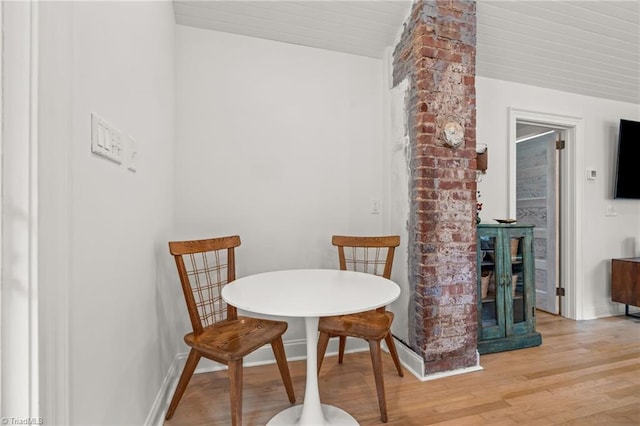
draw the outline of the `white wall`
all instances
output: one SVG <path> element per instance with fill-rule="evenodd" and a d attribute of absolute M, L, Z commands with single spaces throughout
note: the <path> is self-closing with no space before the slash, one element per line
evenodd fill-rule
<path fill-rule="evenodd" d="M 620 118 L 640 120 L 640 106 L 632 104 L 590 97 L 486 78 L 478 77 L 476 81 L 477 99 L 477 142 L 488 144 L 489 152 L 488 172 L 478 186 L 482 194 L 483 209 L 481 215 L 483 221 L 491 222 L 492 218 L 507 217 L 509 213 L 507 197 L 511 183 L 508 178 L 509 107 L 549 114 L 554 114 L 582 118 L 584 125 L 584 134 L 577 147 L 584 162 L 580 167 L 597 169 L 598 178 L 594 181 L 583 181 L 582 205 L 577 206 L 582 222 L 581 236 L 583 257 L 579 258 L 577 268 L 584 272 L 584 282 L 575 283 L 582 291 L 582 319 L 611 315 L 619 312 L 619 305 L 610 303 L 610 258 L 640 256 L 640 200 L 612 200 L 612 193 L 615 164 L 614 155 L 617 143 L 617 127 Z M 606 217 L 605 213 L 607 205 L 613 205 L 617 211 L 617 217 Z"/>
<path fill-rule="evenodd" d="M 376 234 L 382 231 L 382 215 L 370 213 L 372 199 L 382 199 L 382 61 L 340 53 L 178 25 L 176 33 L 177 52 L 176 105 L 176 181 L 176 238 L 183 239 L 239 234 L 243 243 L 236 254 L 238 276 L 284 268 L 337 268 L 337 253 L 331 242 L 331 234 Z M 305 337 L 302 321 L 291 320 L 285 341 Z M 185 309 L 183 329 L 189 328 Z"/>
<path fill-rule="evenodd" d="M 175 353 L 175 341 L 180 338 L 171 335 L 174 307 L 164 308 L 179 296 L 172 286 L 165 290 L 167 240 L 173 219 L 174 75 L 174 19 L 171 2 L 75 2 L 44 5 L 41 15 L 42 73 L 40 80 L 42 115 L 40 142 L 43 152 L 63 152 L 41 166 L 41 197 L 48 200 L 42 207 L 43 235 L 60 238 L 64 243 L 57 247 L 49 240 L 43 240 L 42 259 L 60 259 L 58 274 L 68 276 L 69 282 L 42 279 L 51 294 L 53 287 L 67 292 L 68 299 L 52 309 L 69 309 L 59 316 L 68 318 L 68 330 L 59 331 L 61 335 L 68 334 L 69 383 L 69 424 L 143 424 Z M 97 113 L 138 142 L 138 171 L 132 174 L 126 167 L 95 156 L 90 152 L 91 112 Z M 55 224 L 50 220 L 61 212 L 67 213 L 65 219 Z M 50 306 L 55 302 L 44 298 L 40 304 Z M 70 255 L 60 258 L 59 251 L 68 249 Z M 58 196 L 57 206 L 51 198 L 51 194 Z M 45 261 L 51 270 L 57 268 Z"/>
<path fill-rule="evenodd" d="M 408 246 L 409 237 L 408 226 L 411 202 L 409 192 L 411 147 L 408 132 L 407 114 L 406 109 L 409 84 L 409 80 L 405 79 L 389 91 L 387 95 L 389 129 L 386 137 L 384 154 L 386 160 L 384 174 L 388 188 L 384 201 L 388 204 L 387 215 L 386 233 L 401 235 L 401 244 L 396 250 L 391 278 L 401 287 L 400 297 L 390 305 L 389 309 L 395 314 L 392 326 L 392 334 L 404 342 L 409 344 L 409 321 L 408 310 L 411 309 L 412 291 L 409 283 Z"/>

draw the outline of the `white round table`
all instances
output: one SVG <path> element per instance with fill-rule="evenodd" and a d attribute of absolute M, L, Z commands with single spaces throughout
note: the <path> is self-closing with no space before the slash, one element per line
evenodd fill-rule
<path fill-rule="evenodd" d="M 303 404 L 291 407 L 279 413 L 270 420 L 268 425 L 358 425 L 357 421 L 345 411 L 333 406 L 321 404 L 318 389 L 317 364 L 318 317 L 355 313 L 375 309 L 388 304 L 399 298 L 400 290 L 397 284 L 385 278 L 360 272 L 319 269 L 301 269 L 266 272 L 237 279 L 224 287 L 222 291 L 222 298 L 228 303 L 242 310 L 261 314 L 291 317 L 303 317 L 305 321 L 307 360 L 305 396 Z"/>

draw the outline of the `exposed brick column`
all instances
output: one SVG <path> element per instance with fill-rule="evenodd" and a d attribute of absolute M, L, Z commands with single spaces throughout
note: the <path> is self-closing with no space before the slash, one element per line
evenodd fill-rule
<path fill-rule="evenodd" d="M 425 359 L 427 374 L 476 366 L 477 321 L 476 294 L 476 219 L 475 86 L 475 46 L 476 28 L 475 1 L 447 0 L 443 1 L 417 1 L 404 28 L 401 40 L 394 52 L 394 86 L 405 78 L 409 78 L 409 94 L 406 107 L 409 125 L 411 175 L 410 179 L 409 258 L 409 280 L 413 294 L 409 311 L 409 345 Z M 448 146 L 444 131 L 453 124 L 460 125 L 464 132 L 463 142 L 457 146 Z"/>

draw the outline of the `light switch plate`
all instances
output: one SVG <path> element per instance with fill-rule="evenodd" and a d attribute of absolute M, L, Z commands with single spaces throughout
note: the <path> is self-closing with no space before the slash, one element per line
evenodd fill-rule
<path fill-rule="evenodd" d="M 91 149 L 93 153 L 108 159 L 118 164 L 122 164 L 122 156 L 123 152 L 122 147 L 122 137 L 121 132 L 104 119 L 93 112 L 91 118 Z"/>

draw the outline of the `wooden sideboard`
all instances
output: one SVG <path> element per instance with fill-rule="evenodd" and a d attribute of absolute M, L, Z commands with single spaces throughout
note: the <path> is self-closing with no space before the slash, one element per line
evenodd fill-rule
<path fill-rule="evenodd" d="M 625 304 L 625 315 L 629 315 L 629 305 L 640 307 L 640 257 L 631 258 L 612 259 L 611 272 L 611 295 L 612 301 Z"/>

